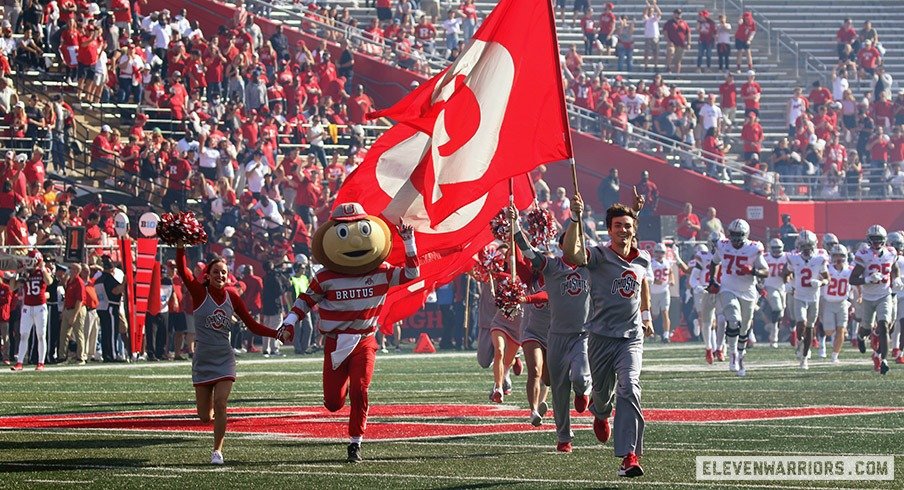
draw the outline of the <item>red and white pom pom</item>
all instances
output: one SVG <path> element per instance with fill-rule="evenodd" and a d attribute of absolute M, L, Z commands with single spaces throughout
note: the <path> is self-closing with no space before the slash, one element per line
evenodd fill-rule
<path fill-rule="evenodd" d="M 474 268 L 474 275 L 476 279 L 482 282 L 489 282 L 491 277 L 503 271 L 504 267 L 504 254 L 492 246 L 486 246 L 478 255 L 478 262 Z"/>
<path fill-rule="evenodd" d="M 513 280 L 507 277 L 496 283 L 495 298 L 496 307 L 502 312 L 505 317 L 512 319 L 522 311 L 522 303 L 527 293 L 527 289 L 525 285 L 516 278 Z"/>
<path fill-rule="evenodd" d="M 550 241 L 555 241 L 557 232 L 557 223 L 551 211 L 537 207 L 527 213 L 526 222 L 526 230 L 531 245 L 535 247 L 546 249 Z"/>
<path fill-rule="evenodd" d="M 187 246 L 199 245 L 207 242 L 208 238 L 207 234 L 203 227 L 198 221 L 194 213 L 188 212 L 182 212 L 178 213 L 164 213 L 161 217 L 156 230 L 158 238 L 164 243 L 170 245 L 174 245 L 180 242 Z"/>
<path fill-rule="evenodd" d="M 492 219 L 490 225 L 491 231 L 496 239 L 508 243 L 511 239 L 511 223 L 508 216 L 508 208 L 504 208 Z"/>

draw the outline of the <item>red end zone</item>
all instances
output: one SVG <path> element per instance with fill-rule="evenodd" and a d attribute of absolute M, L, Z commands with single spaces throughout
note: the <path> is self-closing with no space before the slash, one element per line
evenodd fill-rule
<path fill-rule="evenodd" d="M 533 428 L 526 421 L 528 411 L 507 406 L 479 405 L 381 405 L 370 407 L 367 434 L 368 440 L 406 440 L 554 430 L 552 419 L 542 428 Z M 158 410 L 27 416 L 0 417 L 0 429 L 97 429 L 175 432 L 210 432 L 210 426 L 198 422 L 194 410 Z M 280 406 L 276 407 L 242 407 L 229 409 L 229 431 L 233 433 L 270 434 L 303 439 L 345 439 L 347 432 L 348 408 L 332 413 L 320 406 Z M 771 409 L 650 409 L 644 411 L 645 421 L 656 423 L 718 423 L 904 412 L 902 407 L 846 407 L 830 406 Z M 574 429 L 590 429 L 590 413 L 578 414 L 573 411 Z"/>

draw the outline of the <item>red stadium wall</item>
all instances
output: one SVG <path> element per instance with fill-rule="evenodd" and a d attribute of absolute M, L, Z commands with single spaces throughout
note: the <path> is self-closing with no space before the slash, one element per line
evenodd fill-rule
<path fill-rule="evenodd" d="M 648 170 L 664 197 L 659 206 L 660 214 L 677 214 L 684 202 L 692 202 L 698 214 L 710 206 L 716 207 L 724 224 L 736 217 L 743 217 L 750 222 L 753 234 L 758 238 L 764 238 L 767 229 L 780 227 L 782 214 L 790 214 L 794 225 L 821 233 L 831 231 L 844 240 L 863 240 L 868 224 L 879 223 L 891 230 L 904 229 L 904 205 L 896 201 L 841 202 L 809 202 L 777 203 L 719 183 L 715 180 L 667 165 L 659 160 L 606 143 L 582 133 L 572 132 L 580 186 L 587 201 L 598 211 L 601 207 L 596 198 L 596 188 L 612 166 L 618 168 L 622 181 L 622 201 L 631 202 L 631 185 L 637 182 L 641 171 Z M 369 55 L 356 54 L 355 73 L 367 82 L 368 90 L 378 107 L 387 107 L 405 95 L 412 81 L 424 82 L 425 77 L 390 65 Z M 174 0 L 148 0 L 146 11 L 168 9 L 173 12 L 187 7 L 190 19 L 198 20 L 205 33 L 215 32 L 224 21 L 232 18 L 233 7 L 211 0 L 196 0 L 190 3 Z M 549 165 L 547 180 L 552 188 L 560 186 L 571 189 L 570 170 L 566 164 Z M 320 42 L 320 38 L 286 27 L 285 33 L 292 46 L 301 38 L 312 48 Z M 276 25 L 268 19 L 259 18 L 262 29 L 268 37 Z M 335 58 L 341 53 L 337 45 L 330 43 Z M 761 208 L 763 218 L 757 219 Z"/>

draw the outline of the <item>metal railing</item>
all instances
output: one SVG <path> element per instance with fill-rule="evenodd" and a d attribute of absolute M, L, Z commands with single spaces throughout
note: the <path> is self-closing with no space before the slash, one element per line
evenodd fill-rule
<path fill-rule="evenodd" d="M 759 29 L 766 33 L 767 39 L 767 54 L 771 56 L 774 44 L 776 60 L 781 63 L 783 50 L 794 59 L 795 78 L 801 79 L 801 68 L 809 78 L 819 78 L 824 86 L 831 86 L 828 67 L 823 63 L 812 53 L 806 50 L 802 50 L 799 42 L 780 29 L 774 29 L 771 22 L 766 16 L 755 9 L 745 6 L 744 0 L 723 0 L 723 5 L 726 1 L 734 8 L 741 12 L 747 11 L 751 13 Z"/>
<path fill-rule="evenodd" d="M 289 23 L 302 31 L 323 38 L 325 33 L 332 32 L 348 40 L 351 46 L 364 54 L 392 61 L 396 43 L 384 39 L 376 40 L 367 35 L 363 29 L 325 17 L 318 13 L 310 11 L 301 3 L 277 3 L 260 0 L 247 0 L 245 3 L 251 11 L 263 12 L 269 17 L 275 12 L 279 12 L 294 19 Z M 445 68 L 450 63 L 446 58 L 425 51 L 421 57 L 426 65 L 428 74 L 434 74 Z M 316 28 L 311 30 L 308 26 Z"/>

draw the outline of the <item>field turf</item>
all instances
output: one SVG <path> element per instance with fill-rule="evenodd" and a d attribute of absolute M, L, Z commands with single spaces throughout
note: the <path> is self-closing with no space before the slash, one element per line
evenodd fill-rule
<path fill-rule="evenodd" d="M 840 367 L 816 358 L 807 372 L 798 371 L 790 346 L 776 350 L 758 345 L 748 353 L 748 376 L 740 380 L 721 363 L 707 367 L 699 346 L 648 346 L 642 378 L 644 408 L 650 411 L 642 462 L 648 475 L 634 480 L 618 479 L 611 444 L 599 445 L 589 428 L 590 418 L 578 416 L 573 454 L 557 454 L 551 416 L 540 430 L 528 426 L 523 377 L 515 377 L 515 392 L 506 399 L 502 416 L 485 416 L 486 409 L 470 407 L 464 415 L 442 417 L 406 416 L 404 406 L 376 416 L 379 405 L 487 405 L 492 373 L 478 368 L 473 352 L 433 354 L 379 354 L 371 392 L 371 432 L 379 427 L 417 432 L 429 424 L 470 425 L 501 433 L 433 438 L 423 437 L 364 441 L 364 464 L 345 464 L 345 423 L 331 425 L 316 439 L 291 434 L 306 409 L 289 410 L 279 434 L 228 433 L 224 452 L 227 464 L 221 468 L 209 465 L 211 433 L 188 416 L 194 405 L 189 362 L 49 367 L 46 372 L 0 372 L 0 428 L 10 416 L 58 414 L 63 422 L 93 412 L 183 410 L 164 415 L 149 414 L 152 423 L 94 428 L 51 428 L 56 422 L 43 422 L 44 428 L 23 427 L 0 430 L 0 488 L 306 488 L 669 488 L 904 488 L 904 412 L 739 421 L 729 421 L 740 409 L 789 409 L 799 407 L 904 407 L 904 367 L 895 365 L 885 378 L 874 373 L 869 359 L 846 346 Z M 696 455 L 774 455 L 895 455 L 897 474 L 893 482 L 838 481 L 705 482 L 694 480 Z M 321 404 L 321 356 L 293 356 L 269 359 L 249 354 L 239 356 L 238 377 L 230 402 L 230 410 L 258 408 L 255 414 L 234 415 L 231 423 L 238 424 L 246 417 L 273 415 L 264 407 L 309 407 L 313 414 Z M 707 422 L 666 421 L 652 413 L 684 413 Z M 271 419 L 261 419 L 261 432 L 274 432 Z M 245 426 L 255 427 L 256 419 L 244 419 Z M 691 409 L 687 412 L 668 412 L 664 409 Z"/>

